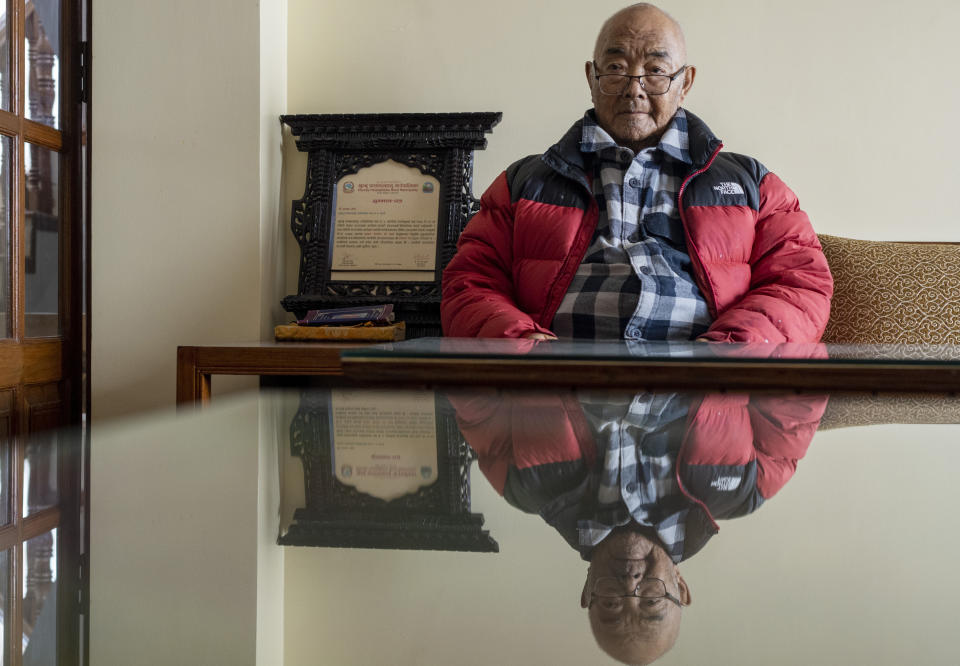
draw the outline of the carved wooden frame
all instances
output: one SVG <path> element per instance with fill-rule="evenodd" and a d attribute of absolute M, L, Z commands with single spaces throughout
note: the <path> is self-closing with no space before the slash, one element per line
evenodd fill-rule
<path fill-rule="evenodd" d="M 471 513 L 470 470 L 473 454 L 460 434 L 452 407 L 438 393 L 436 399 L 437 461 L 437 480 L 413 493 L 388 501 L 368 495 L 339 481 L 334 474 L 332 456 L 330 393 L 329 389 L 307 389 L 301 395 L 300 405 L 290 425 L 291 454 L 301 459 L 304 471 L 306 506 L 295 511 L 294 521 L 277 542 L 284 545 L 499 552 L 498 544 L 483 527 L 483 514 Z"/>
<path fill-rule="evenodd" d="M 285 297 L 281 303 L 287 311 L 301 316 L 309 309 L 393 302 L 398 319 L 407 321 L 407 336 L 440 335 L 439 312 L 441 273 L 454 254 L 460 233 L 479 205 L 472 192 L 473 150 L 486 148 L 486 136 L 500 120 L 503 114 L 496 112 L 481 113 L 288 115 L 281 116 L 281 122 L 290 127 L 299 151 L 309 153 L 304 194 L 292 203 L 291 230 L 301 249 L 297 294 Z M 433 280 L 424 282 L 350 281 L 331 280 L 330 249 L 336 184 L 342 177 L 387 160 L 394 160 L 439 180 L 440 208 L 438 218 L 437 253 Z"/>

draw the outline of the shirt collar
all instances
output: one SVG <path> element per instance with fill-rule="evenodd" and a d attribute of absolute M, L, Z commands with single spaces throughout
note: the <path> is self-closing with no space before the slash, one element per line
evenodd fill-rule
<path fill-rule="evenodd" d="M 689 138 L 687 117 L 684 109 L 678 109 L 665 130 L 655 149 L 676 160 L 692 164 L 689 148 Z M 598 154 L 602 151 L 611 149 L 628 150 L 619 146 L 613 138 L 602 128 L 597 123 L 594 110 L 590 109 L 584 115 L 580 145 L 581 152 Z"/>

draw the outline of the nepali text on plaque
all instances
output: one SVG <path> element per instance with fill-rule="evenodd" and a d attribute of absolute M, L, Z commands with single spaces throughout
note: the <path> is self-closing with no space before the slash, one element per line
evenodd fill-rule
<path fill-rule="evenodd" d="M 436 264 L 440 196 L 438 179 L 389 159 L 345 176 L 337 182 L 332 236 L 331 279 L 371 281 L 433 281 Z"/>

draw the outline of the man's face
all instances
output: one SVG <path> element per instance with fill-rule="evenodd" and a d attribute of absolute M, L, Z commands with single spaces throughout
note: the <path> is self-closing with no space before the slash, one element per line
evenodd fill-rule
<path fill-rule="evenodd" d="M 617 600 L 613 603 L 604 603 L 592 595 L 598 578 L 615 578 L 622 584 L 622 594 L 629 595 L 644 577 L 659 578 L 665 582 L 667 593 L 677 597 L 685 605 L 690 603 L 690 593 L 676 566 L 656 539 L 630 528 L 618 528 L 594 549 L 581 597 L 581 606 L 588 608 L 590 623 L 594 636 L 601 648 L 613 657 L 624 661 L 646 663 L 660 656 L 672 647 L 679 632 L 681 608 L 666 598 L 653 602 L 632 597 Z"/>
<path fill-rule="evenodd" d="M 619 144 L 637 151 L 646 147 L 656 145 L 692 85 L 696 69 L 689 67 L 673 81 L 668 92 L 661 95 L 649 95 L 634 78 L 620 95 L 602 94 L 594 74 L 662 74 L 673 75 L 685 65 L 686 54 L 683 36 L 678 26 L 667 16 L 655 8 L 626 9 L 613 16 L 604 26 L 599 35 L 595 51 L 596 73 L 591 62 L 586 63 L 586 73 L 598 122 Z"/>

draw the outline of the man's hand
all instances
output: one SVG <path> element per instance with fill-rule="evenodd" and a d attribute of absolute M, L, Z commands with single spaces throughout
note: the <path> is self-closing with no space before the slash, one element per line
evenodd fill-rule
<path fill-rule="evenodd" d="M 538 332 L 531 332 L 524 336 L 525 339 L 529 339 L 541 341 L 546 340 L 557 340 L 556 336 Z"/>

